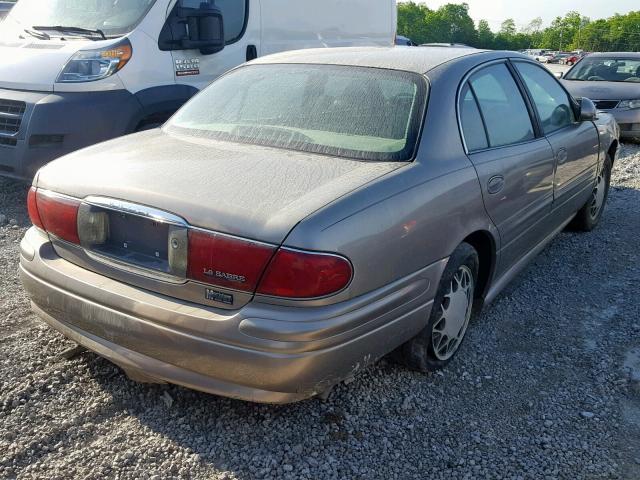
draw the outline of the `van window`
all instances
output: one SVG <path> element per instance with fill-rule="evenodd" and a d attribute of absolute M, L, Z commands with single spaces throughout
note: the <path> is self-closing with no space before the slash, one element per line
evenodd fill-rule
<path fill-rule="evenodd" d="M 381 69 L 327 65 L 251 65 L 235 70 L 216 81 L 184 106 L 167 124 L 166 131 L 236 142 L 262 145 L 364 160 L 395 161 L 408 161 L 413 157 L 426 104 L 427 84 L 425 78 L 413 73 Z"/>
<path fill-rule="evenodd" d="M 463 132 L 464 137 L 467 148 L 470 152 L 488 148 L 488 143 L 482 118 L 475 98 L 468 84 L 465 85 L 462 90 L 460 100 L 460 113 Z"/>
<path fill-rule="evenodd" d="M 477 98 L 486 126 L 490 147 L 496 147 L 525 142 L 535 138 L 533 127 L 527 107 L 511 73 L 504 64 L 497 64 L 485 68 L 473 75 L 469 81 Z"/>
<path fill-rule="evenodd" d="M 212 2 L 221 10 L 223 17 L 225 36 L 225 40 L 227 44 L 235 42 L 241 37 L 244 30 L 247 18 L 248 8 L 248 0 L 215 0 L 215 3 L 210 0 L 183 0 L 183 6 L 187 8 L 199 8 L 201 3 Z"/>
<path fill-rule="evenodd" d="M 547 70 L 532 64 L 519 62 L 515 64 L 530 94 L 539 116 L 542 127 L 545 134 L 549 134 L 570 125 L 575 121 L 573 110 L 568 95 L 555 79 L 551 75 Z"/>

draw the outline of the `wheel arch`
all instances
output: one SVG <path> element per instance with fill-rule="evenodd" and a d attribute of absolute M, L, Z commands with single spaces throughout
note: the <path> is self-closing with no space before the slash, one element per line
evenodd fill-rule
<path fill-rule="evenodd" d="M 491 233 L 486 230 L 478 230 L 464 237 L 463 243 L 468 243 L 477 251 L 479 259 L 478 286 L 476 290 L 476 298 L 480 300 L 484 298 L 489 289 L 496 265 L 497 252 L 496 247 L 496 241 Z"/>
<path fill-rule="evenodd" d="M 199 91 L 195 87 L 188 85 L 165 85 L 149 88 L 138 92 L 134 95 L 142 107 L 139 115 L 131 121 L 128 131 L 130 132 L 138 131 L 147 124 L 163 123 L 185 103 Z"/>

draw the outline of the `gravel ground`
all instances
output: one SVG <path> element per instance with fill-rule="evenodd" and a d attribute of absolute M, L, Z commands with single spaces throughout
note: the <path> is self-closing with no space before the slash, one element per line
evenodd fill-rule
<path fill-rule="evenodd" d="M 119 369 L 90 352 L 68 361 L 58 355 L 72 344 L 36 320 L 16 276 L 19 239 L 29 224 L 24 206 L 25 185 L 0 179 L 0 213 L 18 224 L 0 226 L 0 478 L 213 478 L 217 479 L 288 478 L 392 479 L 541 478 L 640 478 L 640 203 L 640 146 L 625 146 L 615 172 L 609 205 L 601 226 L 590 234 L 562 233 L 498 300 L 477 317 L 457 358 L 441 373 L 425 376 L 384 361 L 364 372 L 348 385 L 339 385 L 327 402 L 312 400 L 289 406 L 263 406 L 224 399 L 176 387 L 140 385 L 128 380 Z"/>

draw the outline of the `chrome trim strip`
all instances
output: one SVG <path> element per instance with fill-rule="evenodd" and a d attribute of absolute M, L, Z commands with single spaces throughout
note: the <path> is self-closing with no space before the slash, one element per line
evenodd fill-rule
<path fill-rule="evenodd" d="M 138 217 L 151 219 L 160 223 L 169 224 L 178 226 L 187 227 L 188 223 L 183 218 L 165 211 L 146 206 L 125 201 L 106 197 L 90 196 L 82 200 L 83 203 L 98 207 L 130 214 Z"/>

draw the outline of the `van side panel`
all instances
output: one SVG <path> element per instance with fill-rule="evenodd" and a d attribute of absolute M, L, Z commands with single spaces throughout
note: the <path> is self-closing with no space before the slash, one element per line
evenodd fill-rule
<path fill-rule="evenodd" d="M 372 46 L 392 46 L 395 36 L 396 0 L 324 0 L 320 2 L 315 0 L 261 0 L 262 10 L 262 42 L 261 56 L 288 50 L 325 47 Z"/>

